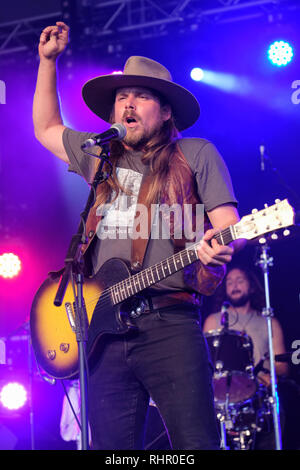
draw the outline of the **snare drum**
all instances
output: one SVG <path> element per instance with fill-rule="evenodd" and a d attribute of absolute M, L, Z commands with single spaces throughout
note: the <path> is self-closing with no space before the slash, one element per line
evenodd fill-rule
<path fill-rule="evenodd" d="M 251 339 L 248 335 L 234 330 L 221 329 L 206 333 L 205 334 L 214 368 L 214 375 L 213 380 L 215 400 L 218 405 L 233 404 L 243 402 L 253 396 L 256 390 L 256 383 L 253 371 L 253 347 Z"/>

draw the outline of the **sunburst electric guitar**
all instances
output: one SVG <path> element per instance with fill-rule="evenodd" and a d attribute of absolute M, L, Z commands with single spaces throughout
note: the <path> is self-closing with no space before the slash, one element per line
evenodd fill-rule
<path fill-rule="evenodd" d="M 162 261 L 135 274 L 131 274 L 125 261 L 115 258 L 105 262 L 94 278 L 85 280 L 83 288 L 88 324 L 88 338 L 86 347 L 88 358 L 92 361 L 93 354 L 103 335 L 108 334 L 119 335 L 124 334 L 134 326 L 130 321 L 128 314 L 128 307 L 135 295 L 198 260 L 197 243 L 187 248 Z M 58 379 L 73 378 L 78 375 L 78 346 L 76 336 L 74 332 L 74 295 L 71 281 L 67 287 L 63 303 L 59 308 L 53 304 L 60 279 L 55 280 L 48 278 L 41 286 L 35 295 L 31 310 L 30 321 L 32 344 L 38 362 L 48 375 Z M 215 237 L 220 244 L 227 245 L 237 239 L 255 239 L 269 233 L 285 228 L 294 224 L 294 211 L 287 199 L 282 201 L 276 200 L 275 204 L 260 211 L 255 210 L 249 215 L 243 217 L 238 223 L 219 232 Z"/>

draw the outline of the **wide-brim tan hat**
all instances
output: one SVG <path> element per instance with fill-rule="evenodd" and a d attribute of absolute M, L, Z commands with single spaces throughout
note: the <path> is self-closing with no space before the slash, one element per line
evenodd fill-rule
<path fill-rule="evenodd" d="M 116 90 L 123 87 L 143 87 L 151 89 L 157 92 L 164 97 L 171 106 L 177 129 L 181 131 L 190 127 L 196 122 L 200 114 L 200 107 L 198 102 L 193 94 L 183 87 L 173 82 L 170 72 L 162 65 L 155 61 L 146 57 L 132 56 L 127 61 L 122 74 L 117 74 L 103 75 L 92 79 L 85 83 L 82 89 L 82 95 L 85 102 L 90 109 L 98 116 L 108 123 L 114 103 Z"/>

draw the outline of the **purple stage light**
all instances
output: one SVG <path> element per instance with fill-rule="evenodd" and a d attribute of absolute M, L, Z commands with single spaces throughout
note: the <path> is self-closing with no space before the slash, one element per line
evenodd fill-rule
<path fill-rule="evenodd" d="M 19 257 L 13 253 L 5 253 L 0 256 L 0 275 L 4 278 L 12 278 L 16 276 L 17 276 L 20 271 L 21 267 L 21 262 Z"/>
<path fill-rule="evenodd" d="M 25 388 L 22 384 L 15 382 L 11 382 L 4 385 L 1 390 L 0 395 L 0 401 L 2 406 L 10 410 L 17 410 L 23 407 L 27 400 L 27 392 Z"/>

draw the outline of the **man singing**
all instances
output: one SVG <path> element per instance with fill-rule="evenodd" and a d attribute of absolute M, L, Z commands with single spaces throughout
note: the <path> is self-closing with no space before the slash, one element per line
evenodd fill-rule
<path fill-rule="evenodd" d="M 149 58 L 133 56 L 127 60 L 122 74 L 101 76 L 89 80 L 82 89 L 85 104 L 106 123 L 120 123 L 126 127 L 126 137 L 121 141 L 113 141 L 110 145 L 111 178 L 98 186 L 96 202 L 91 211 L 86 225 L 87 245 L 83 248 L 86 267 L 92 277 L 108 259 L 121 258 L 136 270 L 151 266 L 176 253 L 193 241 L 188 235 L 197 225 L 197 208 L 204 207 L 201 221 L 204 229 L 197 248 L 197 261 L 160 281 L 143 293 L 143 308 L 138 310 L 132 319 L 137 329 L 122 336 L 107 336 L 103 341 L 101 351 L 89 372 L 89 417 L 93 449 L 142 449 L 146 416 L 150 397 L 154 400 L 167 430 L 172 449 L 219 449 L 219 437 L 215 417 L 212 385 L 212 371 L 199 321 L 199 300 L 202 295 L 211 295 L 224 276 L 226 262 L 230 262 L 239 242 L 226 246 L 220 245 L 213 237 L 218 231 L 236 223 L 239 219 L 230 177 L 226 165 L 213 144 L 201 138 L 181 139 L 179 132 L 191 127 L 199 117 L 199 105 L 196 99 L 188 90 L 173 82 L 170 73 L 164 66 Z M 39 48 L 40 62 L 33 108 L 33 118 L 36 137 L 46 148 L 69 165 L 69 170 L 76 172 L 90 184 L 100 161 L 80 150 L 84 141 L 96 133 L 77 132 L 66 127 L 61 119 L 56 83 L 56 60 L 67 46 L 69 29 L 62 21 L 44 29 L 40 38 Z M 134 231 L 138 205 L 141 201 L 145 207 L 156 206 L 144 249 L 136 250 Z M 166 217 L 162 207 L 171 207 L 175 205 L 181 209 L 182 215 L 189 207 L 192 221 L 177 217 Z M 169 238 L 159 231 L 153 237 L 154 229 L 158 223 L 168 226 Z M 147 221 L 140 221 L 140 227 L 147 226 Z"/>

